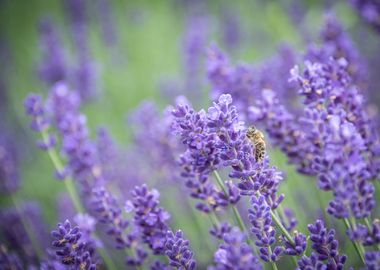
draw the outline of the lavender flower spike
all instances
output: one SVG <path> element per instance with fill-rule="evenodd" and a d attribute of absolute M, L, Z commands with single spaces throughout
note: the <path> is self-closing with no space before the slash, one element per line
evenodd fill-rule
<path fill-rule="evenodd" d="M 328 232 L 321 220 L 317 220 L 314 224 L 309 224 L 308 228 L 310 233 L 310 240 L 313 242 L 312 247 L 313 251 L 310 257 L 303 256 L 298 262 L 299 268 L 301 270 L 315 269 L 310 267 L 316 267 L 316 269 L 320 269 L 342 270 L 344 265 L 346 261 L 346 255 L 339 255 L 338 246 L 339 246 L 338 242 L 335 238 L 335 230 L 329 230 Z"/>
<path fill-rule="evenodd" d="M 60 258 L 62 263 L 69 266 L 69 269 L 73 269 L 96 270 L 96 263 L 93 258 L 94 254 L 93 255 L 94 250 L 91 246 L 81 240 L 82 235 L 78 227 L 72 227 L 70 222 L 67 220 L 62 224 L 58 224 L 57 230 L 52 230 L 52 236 L 56 239 L 52 242 L 52 246 L 57 249 L 56 254 Z"/>
<path fill-rule="evenodd" d="M 181 270 L 193 270 L 196 266 L 196 262 L 193 258 L 193 253 L 189 247 L 189 241 L 184 239 L 182 231 L 178 230 L 175 234 L 171 231 L 167 231 L 167 238 L 165 246 L 165 253 L 168 257 L 170 261 L 170 265 L 176 269 Z"/>
<path fill-rule="evenodd" d="M 149 191 L 146 185 L 142 185 L 141 187 L 135 187 L 132 193 L 133 198 L 131 203 L 132 203 L 135 214 L 134 217 L 134 222 L 136 226 L 139 230 L 142 236 L 144 242 L 148 244 L 155 254 L 162 254 L 165 248 L 166 234 L 169 228 L 166 222 L 170 218 L 170 214 L 162 208 L 158 206 L 159 202 L 159 192 L 154 189 Z"/>
<path fill-rule="evenodd" d="M 211 267 L 210 270 L 262 270 L 263 268 L 258 259 L 253 253 L 251 248 L 245 241 L 245 236 L 239 229 L 235 227 L 228 233 L 224 234 L 224 242 L 215 253 L 214 258 L 216 265 L 215 267 Z"/>

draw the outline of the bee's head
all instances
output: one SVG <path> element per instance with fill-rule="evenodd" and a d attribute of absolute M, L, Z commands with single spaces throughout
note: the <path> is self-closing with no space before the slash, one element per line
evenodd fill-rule
<path fill-rule="evenodd" d="M 250 126 L 247 130 L 246 135 L 249 139 L 250 138 L 254 136 L 256 134 L 257 130 L 255 127 L 256 126 Z"/>

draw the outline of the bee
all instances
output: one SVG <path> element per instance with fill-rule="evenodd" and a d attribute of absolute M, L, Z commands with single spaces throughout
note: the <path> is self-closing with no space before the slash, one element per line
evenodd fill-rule
<path fill-rule="evenodd" d="M 266 151 L 266 145 L 264 135 L 261 131 L 257 129 L 254 126 L 250 126 L 252 127 L 249 127 L 246 133 L 246 136 L 251 142 L 254 146 L 255 148 L 254 153 L 253 153 L 257 162 L 261 162 L 264 158 Z"/>

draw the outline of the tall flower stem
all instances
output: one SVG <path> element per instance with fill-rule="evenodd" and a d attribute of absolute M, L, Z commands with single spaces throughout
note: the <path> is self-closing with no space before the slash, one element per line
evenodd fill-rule
<path fill-rule="evenodd" d="M 270 213 L 273 219 L 276 224 L 280 229 L 285 236 L 292 245 L 295 246 L 295 242 L 294 240 L 287 230 L 282 224 L 272 209 L 271 208 Z M 239 159 L 238 165 L 242 170 L 244 167 L 241 161 Z M 231 139 L 228 133 L 227 134 L 227 141 L 230 142 L 231 140 Z M 237 154 L 236 149 L 233 149 L 234 152 L 237 157 Z M 253 183 L 252 177 L 249 177 L 250 181 L 252 181 Z M 261 196 L 260 192 L 257 192 L 259 196 L 260 194 Z"/>
<path fill-rule="evenodd" d="M 248 232 L 246 227 L 236 206 L 237 205 L 232 205 L 232 208 L 235 219 L 242 232 Z M 213 173 L 218 183 L 218 184 L 225 194 L 227 197 L 228 195 L 228 194 L 223 182 L 219 174 L 215 169 L 213 172 Z"/>
<path fill-rule="evenodd" d="M 363 264 L 365 264 L 365 261 L 363 252 L 363 248 L 360 244 L 355 241 L 352 241 L 353 245 L 354 245 L 355 249 L 359 256 Z M 345 225 L 347 229 L 351 229 L 351 225 L 348 219 L 346 218 L 343 219 Z"/>
<path fill-rule="evenodd" d="M 75 186 L 74 182 L 72 178 L 66 178 L 62 181 L 64 181 L 66 189 L 72 201 L 77 212 L 81 213 L 85 212 L 84 208 L 79 198 L 79 195 Z M 55 168 L 58 173 L 63 173 L 64 169 L 63 163 L 61 161 L 58 154 L 54 148 L 49 148 L 47 151 L 50 158 Z M 99 248 L 98 247 L 98 251 L 108 269 L 113 270 L 117 269 L 114 263 L 105 249 Z M 47 133 L 44 129 L 41 134 L 43 142 L 47 145 L 49 141 L 49 138 Z"/>
<path fill-rule="evenodd" d="M 13 204 L 24 228 L 31 243 L 34 249 L 39 260 L 40 260 L 44 257 L 43 252 L 37 241 L 37 240 L 35 237 L 35 233 L 33 233 L 27 221 L 23 215 L 21 209 L 20 210 L 20 205 L 18 201 L 13 194 L 10 196 Z"/>
<path fill-rule="evenodd" d="M 272 261 L 271 262 L 271 263 L 273 270 L 278 270 L 278 268 L 276 264 L 276 262 Z M 269 253 L 270 257 L 272 254 L 272 250 L 270 246 L 268 247 Z"/>
<path fill-rule="evenodd" d="M 271 208 L 270 213 L 271 215 L 273 220 L 277 226 L 282 232 L 289 242 L 294 246 L 295 246 L 295 242 L 293 238 L 288 231 L 283 225 L 273 210 Z"/>
<path fill-rule="evenodd" d="M 372 230 L 371 227 L 371 223 L 372 223 L 370 219 L 371 218 L 366 217 L 365 219 L 364 217 L 364 221 L 367 227 L 369 232 Z M 380 250 L 380 245 L 378 244 L 374 246 L 377 248 L 375 249 Z"/>

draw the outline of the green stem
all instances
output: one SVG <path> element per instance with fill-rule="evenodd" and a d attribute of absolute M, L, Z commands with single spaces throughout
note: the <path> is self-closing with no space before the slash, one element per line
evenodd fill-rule
<path fill-rule="evenodd" d="M 271 261 L 271 263 L 273 270 L 278 270 L 276 263 L 277 262 Z M 273 255 L 272 254 L 272 250 L 270 246 L 268 246 L 269 256 Z"/>
<path fill-rule="evenodd" d="M 367 227 L 369 232 L 373 231 L 372 230 L 371 223 L 373 222 L 369 220 L 371 219 L 367 217 L 363 219 L 365 220 L 364 221 Z M 375 249 L 380 250 L 380 244 L 378 244 L 374 246 L 377 248 Z"/>
<path fill-rule="evenodd" d="M 280 229 L 290 243 L 294 246 L 295 246 L 295 242 L 292 237 L 287 230 L 283 225 L 276 215 L 272 209 L 271 208 L 270 212 L 273 220 Z"/>
<path fill-rule="evenodd" d="M 75 187 L 73 180 L 71 178 L 67 178 L 63 180 L 66 188 L 77 212 L 82 213 L 84 212 L 84 209 L 80 201 L 79 196 Z M 64 167 L 60 159 L 58 154 L 54 148 L 49 148 L 47 151 L 50 158 L 54 166 L 58 173 L 63 173 L 64 169 Z M 42 131 L 41 134 L 44 143 L 47 144 L 49 140 L 49 139 L 48 135 L 46 131 Z"/>
<path fill-rule="evenodd" d="M 248 234 L 248 231 L 237 208 L 236 205 L 232 205 L 232 210 L 236 221 L 242 232 L 247 232 Z M 225 194 L 227 197 L 228 195 L 228 194 L 223 182 L 219 174 L 215 169 L 213 172 L 218 184 Z M 248 244 L 251 244 L 251 240 L 248 236 L 247 239 Z"/>
<path fill-rule="evenodd" d="M 66 189 L 72 201 L 77 212 L 81 213 L 85 212 L 84 208 L 79 198 L 80 198 L 75 187 L 74 181 L 70 177 L 63 180 L 65 184 Z M 64 167 L 60 159 L 58 154 L 54 148 L 49 148 L 47 151 L 50 158 L 55 168 L 58 173 L 63 173 Z M 117 269 L 114 263 L 105 249 L 99 248 L 98 247 L 98 251 L 108 269 L 113 270 Z M 46 130 L 42 130 L 41 133 L 42 139 L 45 144 L 49 144 L 49 137 Z"/>
<path fill-rule="evenodd" d="M 220 227 L 220 223 L 219 219 L 215 213 L 216 212 L 212 211 L 209 214 L 210 219 L 212 222 L 212 224 L 218 228 Z"/>
<path fill-rule="evenodd" d="M 298 262 L 296 257 L 295 256 L 291 256 L 292 260 L 296 267 L 298 267 Z"/>
<path fill-rule="evenodd" d="M 354 245 L 355 249 L 359 256 L 363 264 L 365 264 L 365 261 L 363 251 L 361 246 L 360 248 L 361 244 L 359 247 L 359 243 L 355 242 L 357 241 L 352 241 L 353 245 Z M 345 225 L 347 229 L 351 229 L 351 226 L 348 219 L 346 218 L 343 219 Z"/>

